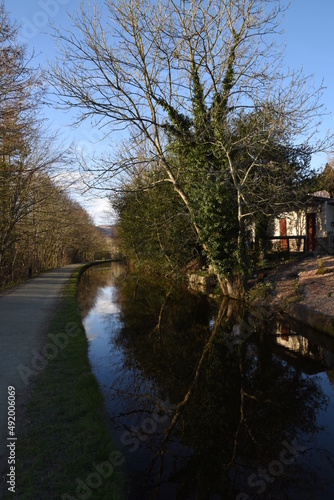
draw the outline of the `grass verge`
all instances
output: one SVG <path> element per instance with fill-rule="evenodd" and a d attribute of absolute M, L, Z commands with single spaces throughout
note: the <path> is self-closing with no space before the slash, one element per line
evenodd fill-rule
<path fill-rule="evenodd" d="M 23 281 L 12 282 L 8 284 L 4 285 L 0 287 L 0 295 L 4 294 L 21 285 L 27 282 L 27 280 L 21 280 Z"/>
<path fill-rule="evenodd" d="M 32 385 L 30 397 L 24 418 L 25 430 L 17 443 L 16 494 L 10 493 L 5 498 L 34 499 L 89 499 L 116 500 L 124 498 L 124 475 L 121 470 L 122 456 L 114 447 L 107 429 L 103 398 L 88 361 L 88 345 L 76 299 L 76 286 L 82 267 L 73 274 L 66 285 L 57 311 L 49 329 L 47 344 L 54 346 L 52 359 L 47 359 L 45 368 L 36 378 Z"/>

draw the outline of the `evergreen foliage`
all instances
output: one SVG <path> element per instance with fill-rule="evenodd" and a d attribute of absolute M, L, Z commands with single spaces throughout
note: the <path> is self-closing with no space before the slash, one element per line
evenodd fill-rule
<path fill-rule="evenodd" d="M 170 184 L 162 184 L 157 188 L 147 188 L 144 179 L 139 177 L 132 180 L 121 193 L 113 197 L 113 205 L 118 215 L 119 221 L 119 235 L 121 243 L 121 251 L 133 263 L 141 268 L 145 267 L 152 272 L 171 274 L 179 272 L 196 254 L 196 236 L 194 232 L 186 210 Z M 160 176 L 156 173 L 151 173 L 151 180 Z"/>
<path fill-rule="evenodd" d="M 73 17 L 76 33 L 54 32 L 63 53 L 48 75 L 64 109 L 75 109 L 78 123 L 88 118 L 96 119 L 108 136 L 126 128 L 129 132 L 118 151 L 109 161 L 94 162 L 91 167 L 84 161 L 83 166 L 99 187 L 105 178 L 110 189 L 117 189 L 112 183 L 119 175 L 128 176 L 132 160 L 134 170 L 140 161 L 135 152 L 145 143 L 143 178 L 145 189 L 160 188 L 165 182 L 175 191 L 184 207 L 183 212 L 191 223 L 197 239 L 217 274 L 223 293 L 235 296 L 242 294 L 249 267 L 248 230 L 283 210 L 290 210 L 298 201 L 299 189 L 309 175 L 309 157 L 314 152 L 327 150 L 334 142 L 332 135 L 319 140 L 315 120 L 322 116 L 322 86 L 318 87 L 301 71 L 286 71 L 281 63 L 281 47 L 276 42 L 280 21 L 286 9 L 282 1 L 264 2 L 260 0 L 161 1 L 139 0 L 132 2 L 109 0 L 105 3 L 106 10 L 81 8 Z M 160 178 L 148 179 L 152 163 L 158 164 Z M 140 221 L 148 221 L 148 228 L 152 227 L 151 214 Z M 160 202 L 164 191 L 156 191 Z"/>

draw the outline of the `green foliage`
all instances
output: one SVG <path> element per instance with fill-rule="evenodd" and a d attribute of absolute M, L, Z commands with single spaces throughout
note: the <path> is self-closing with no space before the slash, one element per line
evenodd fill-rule
<path fill-rule="evenodd" d="M 122 253 L 139 266 L 147 265 L 152 271 L 159 271 L 164 273 L 177 272 L 187 264 L 194 256 L 193 252 L 197 241 L 187 213 L 184 206 L 172 188 L 170 184 L 162 184 L 153 189 L 145 189 L 141 180 L 137 180 L 136 186 L 132 185 L 133 190 L 126 191 L 113 198 L 113 205 L 119 217 L 119 232 Z"/>
<path fill-rule="evenodd" d="M 188 206 L 183 207 L 170 184 L 162 184 L 162 171 L 142 174 L 126 186 L 126 191 L 113 202 L 119 214 L 124 252 L 141 261 L 146 260 L 164 268 L 184 265 L 193 255 L 191 249 L 197 244 L 190 227 L 191 223 L 197 230 L 198 243 L 219 275 L 237 283 L 244 283 L 251 264 L 255 265 L 254 257 L 246 246 L 247 227 L 254 223 L 263 246 L 265 242 L 269 219 L 283 209 L 297 205 L 301 202 L 309 172 L 310 153 L 306 147 L 295 147 L 283 142 L 279 135 L 272 138 L 266 124 L 267 116 L 274 112 L 266 107 L 256 113 L 241 113 L 232 120 L 227 118 L 228 113 L 227 102 L 224 95 L 233 78 L 233 71 L 227 76 L 221 92 L 216 93 L 210 107 L 206 105 L 203 89 L 195 63 L 192 64 L 192 117 L 186 116 L 164 101 L 159 102 L 168 115 L 164 125 L 168 141 L 168 160 L 169 166 L 187 198 Z M 238 216 L 238 179 L 247 178 L 247 183 L 242 187 L 243 203 L 247 203 L 248 216 L 241 220 Z M 158 183 L 158 188 L 149 188 Z M 229 151 L 228 157 L 223 151 Z M 234 166 L 232 171 L 230 161 Z M 182 228 L 187 228 L 186 234 Z M 181 240 L 186 235 L 186 241 Z"/>
<path fill-rule="evenodd" d="M 261 282 L 257 284 L 250 290 L 250 291 L 248 295 L 250 302 L 253 303 L 267 299 L 271 294 L 273 290 L 272 284 L 269 282 Z"/>
<path fill-rule="evenodd" d="M 318 259 L 318 268 L 316 273 L 317 275 L 321 275 L 325 274 L 324 264 L 323 259 Z"/>
<path fill-rule="evenodd" d="M 217 128 L 217 118 L 222 116 L 223 101 L 217 94 L 210 110 L 206 106 L 203 89 L 195 63 L 192 63 L 192 72 L 193 96 L 192 98 L 193 112 L 192 120 L 180 116 L 175 109 L 167 107 L 169 121 L 165 126 L 168 131 L 170 162 L 175 172 L 179 172 L 180 181 L 184 188 L 191 210 L 191 220 L 199 229 L 199 235 L 200 241 L 209 260 L 214 264 L 217 271 L 222 275 L 228 276 L 237 273 L 240 268 L 238 257 L 238 231 L 237 210 L 235 189 L 225 159 L 221 158 L 214 139 L 219 132 Z"/>
<path fill-rule="evenodd" d="M 296 279 L 294 291 L 295 292 L 295 296 L 294 300 L 295 302 L 299 302 L 302 301 L 305 296 L 304 290 L 304 286 L 300 283 L 298 279 Z"/>
<path fill-rule="evenodd" d="M 319 179 L 318 190 L 324 189 L 328 191 L 329 192 L 331 197 L 333 197 L 334 195 L 334 174 L 333 161 L 333 157 L 326 165 L 323 171 L 319 176 Z"/>
<path fill-rule="evenodd" d="M 170 106 L 165 106 L 168 116 L 168 121 L 165 126 L 168 131 L 170 158 L 176 175 L 178 174 L 191 208 L 192 221 L 199 229 L 200 241 L 215 269 L 220 275 L 241 283 L 245 281 L 252 258 L 246 245 L 247 227 L 254 223 L 257 228 L 262 227 L 260 237 L 264 245 L 269 218 L 280 212 L 284 208 L 295 206 L 300 203 L 305 189 L 305 181 L 309 176 L 310 151 L 305 146 L 296 147 L 288 143 L 279 132 L 273 133 L 268 124 L 275 113 L 274 105 L 268 104 L 251 113 L 241 112 L 229 117 L 228 96 L 233 84 L 235 50 L 232 46 L 228 59 L 226 72 L 220 92 L 216 92 L 209 107 L 205 101 L 203 86 L 200 80 L 198 69 L 193 60 L 191 73 L 192 83 L 192 119 L 180 114 Z M 249 214 L 245 217 L 238 212 L 244 206 Z"/>
<path fill-rule="evenodd" d="M 119 150 L 121 161 L 106 162 L 101 158 L 96 170 L 94 161 L 90 172 L 100 186 L 102 179 L 129 173 L 129 164 L 138 167 L 136 152 L 144 143 L 145 165 L 155 161 L 184 204 L 203 249 L 220 275 L 219 282 L 224 292 L 233 291 L 233 283 L 223 278 L 235 276 L 237 282 L 244 282 L 247 275 L 249 253 L 246 244 L 246 231 L 260 213 L 267 217 L 291 208 L 288 204 L 295 200 L 306 167 L 310 152 L 323 150 L 333 139 L 312 142 L 313 120 L 321 106 L 321 87 L 313 87 L 310 80 L 300 72 L 284 74 L 279 63 L 280 47 L 274 40 L 284 9 L 280 2 L 249 1 L 173 2 L 137 0 L 133 2 L 114 0 L 107 3 L 110 24 L 103 22 L 100 9 L 82 9 L 74 18 L 78 33 L 71 36 L 60 31 L 55 32 L 63 55 L 48 73 L 49 81 L 55 88 L 64 109 L 75 108 L 79 115 L 78 120 L 95 117 L 108 135 L 129 128 L 129 133 Z M 117 44 L 114 39 L 115 29 L 118 35 Z M 304 145 L 300 146 L 302 137 L 306 137 Z"/>
<path fill-rule="evenodd" d="M 238 44 L 238 35 L 234 32 L 234 40 L 227 55 L 225 73 L 220 88 L 216 88 L 210 100 L 206 94 L 200 65 L 192 53 L 190 62 L 191 109 L 186 114 L 161 97 L 157 101 L 167 115 L 163 127 L 168 140 L 166 159 L 172 176 L 175 190 L 181 187 L 186 202 L 184 211 L 173 193 L 173 202 L 164 198 L 172 192 L 170 185 L 148 193 L 139 192 L 125 195 L 123 199 L 131 202 L 127 211 L 120 211 L 123 242 L 129 243 L 126 250 L 132 249 L 139 260 L 145 255 L 157 263 L 163 261 L 157 257 L 163 254 L 165 259 L 174 261 L 186 259 L 188 252 L 182 253 L 182 259 L 175 258 L 182 246 L 172 227 L 166 238 L 168 224 L 174 224 L 176 215 L 183 211 L 183 217 L 193 225 L 203 252 L 221 278 L 242 289 L 247 279 L 250 267 L 257 264 L 246 243 L 248 229 L 254 224 L 264 248 L 269 219 L 284 210 L 294 208 L 301 203 L 310 181 L 310 150 L 303 145 L 297 147 L 290 143 L 283 129 L 273 126 L 278 117 L 275 103 L 265 103 L 252 111 L 239 111 L 230 107 L 230 95 L 235 79 L 236 48 Z M 153 180 L 142 176 L 140 189 L 149 186 Z M 133 226 L 134 219 L 136 228 L 142 228 L 139 236 Z M 175 215 L 164 219 L 163 212 Z M 166 240 L 174 241 L 171 249 Z M 163 231 L 157 231 L 157 224 L 163 227 Z M 162 244 L 161 236 L 166 237 Z"/>

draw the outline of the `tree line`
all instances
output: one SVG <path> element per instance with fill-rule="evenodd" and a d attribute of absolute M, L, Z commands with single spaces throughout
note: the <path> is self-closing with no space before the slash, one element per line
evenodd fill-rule
<path fill-rule="evenodd" d="M 62 55 L 51 69 L 48 76 L 62 107 L 76 110 L 78 123 L 87 119 L 93 120 L 110 138 L 116 135 L 118 148 L 91 165 L 83 159 L 81 165 L 91 173 L 94 187 L 108 187 L 120 219 L 121 231 L 128 250 L 136 258 L 158 255 L 165 264 L 179 265 L 191 251 L 211 264 L 224 294 L 239 296 L 243 294 L 250 267 L 249 232 L 255 228 L 259 237 L 264 234 L 271 216 L 300 205 L 314 175 L 310 167 L 312 153 L 334 149 L 332 133 L 321 139 L 316 133 L 324 111 L 322 103 L 323 85 L 318 86 L 301 70 L 288 70 L 282 65 L 283 55 L 280 40 L 280 22 L 287 9 L 280 0 L 188 0 L 130 1 L 110 0 L 91 7 L 84 4 L 71 17 L 74 31 L 54 30 Z M 118 135 L 125 130 L 123 142 Z"/>
<path fill-rule="evenodd" d="M 32 61 L 28 58 L 25 47 L 18 42 L 18 27 L 10 20 L 2 1 L 0 8 L 0 280 L 1 284 L 21 280 L 40 271 L 72 262 L 90 259 L 101 248 L 102 240 L 87 212 L 77 203 L 73 201 L 57 181 L 60 169 L 70 164 L 69 150 L 65 148 L 58 142 L 56 134 L 48 132 L 40 114 L 41 103 L 45 95 L 45 81 L 41 72 L 32 68 Z"/>
<path fill-rule="evenodd" d="M 81 4 L 74 14 L 70 14 L 71 29 L 53 29 L 60 56 L 46 73 L 48 84 L 53 90 L 58 106 L 75 112 L 75 125 L 89 119 L 113 141 L 111 151 L 91 161 L 81 157 L 80 165 L 93 188 L 110 189 L 112 202 L 119 215 L 121 229 L 127 252 L 148 262 L 154 252 L 161 264 L 172 269 L 189 262 L 189 255 L 196 255 L 209 264 L 217 276 L 223 293 L 234 296 L 243 295 L 253 256 L 249 251 L 250 233 L 255 231 L 260 242 L 271 217 L 300 205 L 315 176 L 310 167 L 312 153 L 333 150 L 333 134 L 319 139 L 318 126 L 325 111 L 322 102 L 323 85 L 315 85 L 314 80 L 300 70 L 288 70 L 282 65 L 283 53 L 280 41 L 280 22 L 287 8 L 282 0 L 161 0 L 107 0 L 98 4 Z"/>

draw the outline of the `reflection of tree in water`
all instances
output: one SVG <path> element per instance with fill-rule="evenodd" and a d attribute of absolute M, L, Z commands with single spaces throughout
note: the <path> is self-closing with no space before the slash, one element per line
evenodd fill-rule
<path fill-rule="evenodd" d="M 179 405 L 154 457 L 155 474 L 161 475 L 168 456 L 170 472 L 169 480 L 177 484 L 177 498 L 187 498 L 192 492 L 197 491 L 197 498 L 205 499 L 216 493 L 223 498 L 233 498 L 247 482 L 247 478 L 254 470 L 254 464 L 265 467 L 280 456 L 283 442 L 293 443 L 296 437 L 303 433 L 316 433 L 316 412 L 326 406 L 325 398 L 316 379 L 304 376 L 302 372 L 273 355 L 271 341 L 260 325 L 258 330 L 247 342 L 241 343 L 233 349 L 227 339 L 232 333 L 233 327 L 246 317 L 238 307 L 233 310 L 227 302 L 222 303 L 219 312 L 205 297 L 186 293 L 182 287 L 164 287 L 164 283 L 150 282 L 145 277 L 124 279 L 119 285 L 123 327 L 115 342 L 124 349 L 126 369 L 130 370 L 139 367 L 143 377 L 141 381 L 154 381 L 162 394 L 168 395 L 171 401 Z M 192 453 L 181 461 L 171 455 L 170 440 L 176 439 Z M 297 472 L 304 481 L 310 473 L 306 469 L 296 471 L 296 465 L 288 467 L 295 483 Z M 289 475 L 284 470 L 284 476 L 275 479 L 274 488 L 279 488 L 280 481 L 289 482 Z M 214 315 L 218 318 L 214 326 L 209 321 Z M 136 374 L 137 390 L 140 383 Z"/>
<path fill-rule="evenodd" d="M 183 397 L 185 384 L 192 379 L 194 369 L 199 358 L 208 333 L 208 326 L 212 312 L 210 305 L 205 297 L 187 294 L 184 287 L 176 285 L 171 289 L 170 282 L 156 279 L 151 281 L 146 276 L 139 279 L 130 277 L 119 281 L 118 285 L 123 327 L 116 340 L 116 344 L 125 349 L 126 357 L 125 363 L 128 369 L 140 367 L 145 376 L 158 383 L 159 387 L 168 394 L 171 401 L 177 402 Z M 159 329 L 159 317 L 161 320 Z"/>
<path fill-rule="evenodd" d="M 254 344 L 242 345 L 237 353 L 231 353 L 226 347 L 224 340 L 225 330 L 220 329 L 213 343 L 197 383 L 196 387 L 182 418 L 187 424 L 182 423 L 179 427 L 186 430 L 180 433 L 180 439 L 192 444 L 195 453 L 186 466 L 186 470 L 190 471 L 189 477 L 184 480 L 184 489 L 189 488 L 190 480 L 199 490 L 199 498 L 207 498 L 208 493 L 217 492 L 224 498 L 233 494 L 231 478 L 235 480 L 237 490 L 241 474 L 246 483 L 251 470 L 257 464 L 266 468 L 270 462 L 278 459 L 282 450 L 282 444 L 285 440 L 291 444 L 300 432 L 312 433 L 316 432 L 316 410 L 324 406 L 325 400 L 320 388 L 315 381 L 307 378 L 290 366 L 283 366 L 280 360 L 272 357 L 271 346 L 265 335 Z M 258 357 L 254 357 L 254 347 L 257 347 Z M 292 485 L 296 483 L 295 474 Z M 185 497 L 189 490 L 183 492 Z M 288 480 L 285 473 L 284 481 Z"/>

